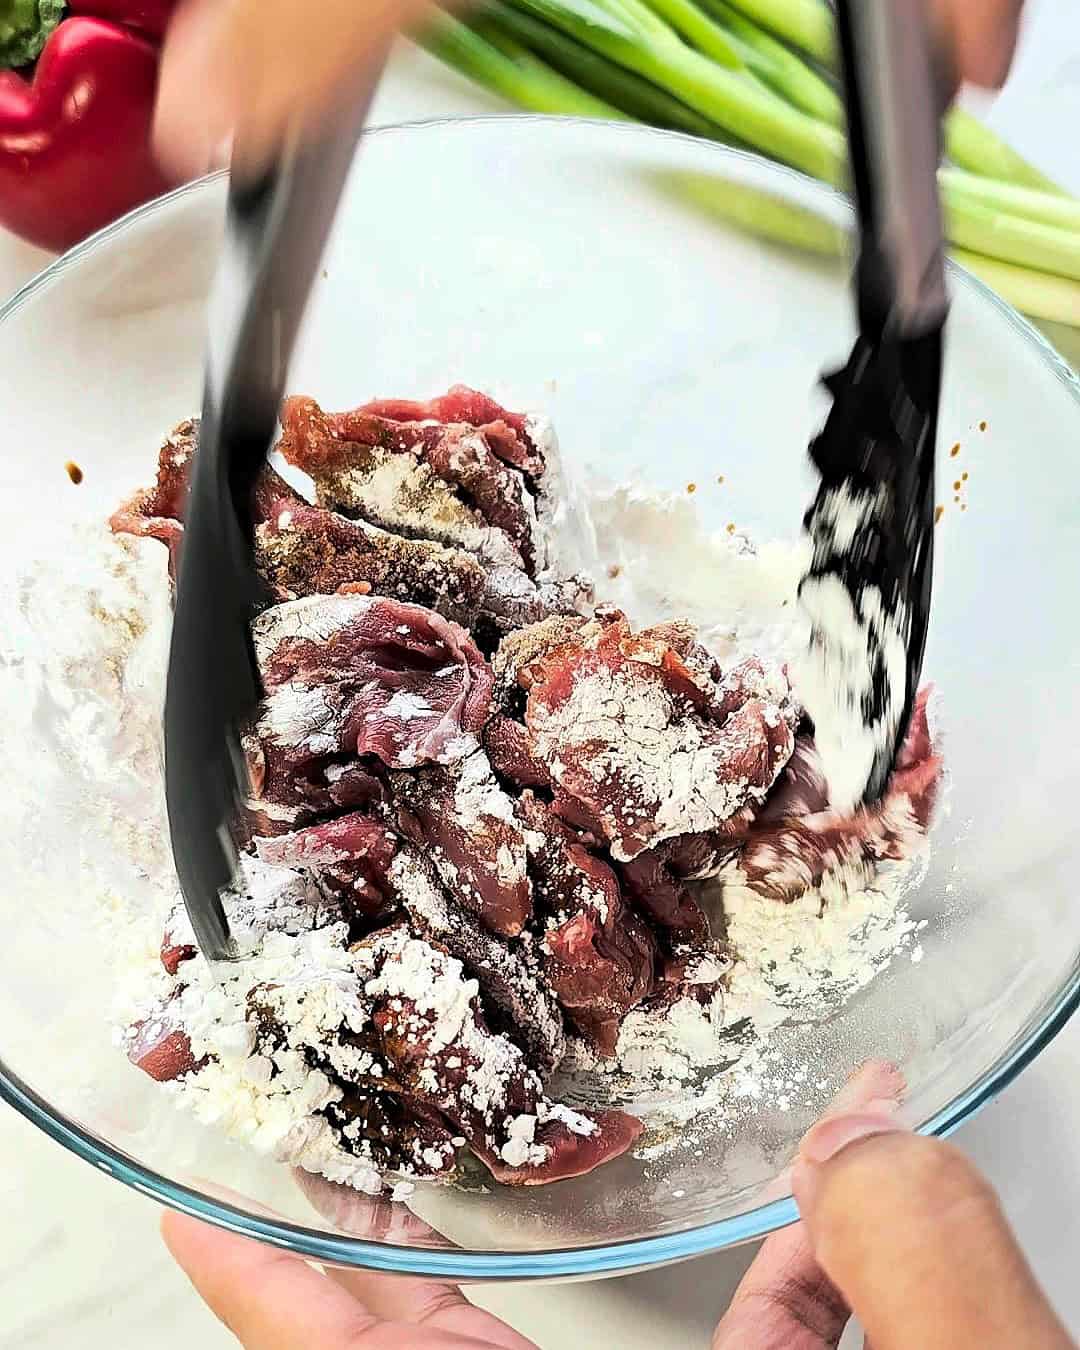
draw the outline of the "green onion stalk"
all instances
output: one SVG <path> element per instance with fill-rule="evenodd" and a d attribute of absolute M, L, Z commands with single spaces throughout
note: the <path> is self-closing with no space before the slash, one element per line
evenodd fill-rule
<path fill-rule="evenodd" d="M 730 0 L 745 18 L 786 42 L 822 67 L 835 72 L 839 65 L 833 16 L 825 0 Z M 953 108 L 946 121 L 946 151 L 957 165 L 986 176 L 1054 192 L 1060 191 L 1057 186 L 991 130 L 964 109 Z"/>

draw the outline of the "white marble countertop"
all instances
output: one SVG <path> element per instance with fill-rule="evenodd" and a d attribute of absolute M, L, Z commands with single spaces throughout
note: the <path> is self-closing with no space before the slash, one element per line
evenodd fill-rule
<path fill-rule="evenodd" d="M 0 1110 L 0 1215 L 0 1304 L 0 1350 L 100 1350 L 146 1346 L 157 1350 L 224 1349 L 237 1343 L 201 1305 L 162 1249 L 156 1233 L 157 1207 L 66 1153 L 10 1110 Z M 994 1181 L 1032 1263 L 1071 1330 L 1080 1335 L 1080 1284 L 1076 1277 L 1080 1233 L 1080 1026 L 1078 1017 L 1016 1082 L 957 1135 L 958 1141 Z M 473 1295 L 548 1350 L 567 1344 L 567 1326 L 578 1328 L 574 1343 L 631 1350 L 706 1346 L 713 1325 L 754 1252 L 751 1247 L 663 1270 L 588 1285 L 484 1287 Z M 1009 87 L 990 111 L 991 120 L 1046 170 L 1080 192 L 1080 159 L 1075 144 L 1080 121 L 1080 9 L 1073 0 L 1034 0 L 1021 56 Z M 416 53 L 397 58 L 376 103 L 374 121 L 389 122 L 490 111 L 498 105 Z M 48 258 L 0 233 L 0 296 L 26 280 Z M 1080 366 L 1080 337 L 1057 330 L 1051 336 Z"/>

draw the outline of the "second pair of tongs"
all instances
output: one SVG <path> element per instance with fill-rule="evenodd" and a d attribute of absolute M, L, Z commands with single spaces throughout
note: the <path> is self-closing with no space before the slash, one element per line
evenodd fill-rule
<path fill-rule="evenodd" d="M 289 363 L 314 279 L 354 154 L 373 86 L 339 123 L 340 130 L 331 138 L 295 145 L 257 178 L 233 172 L 228 199 L 224 248 L 212 299 L 202 418 L 190 485 L 176 592 L 164 721 L 167 807 L 174 859 L 181 890 L 201 952 L 212 961 L 236 956 L 221 896 L 234 883 L 237 864 L 234 830 L 247 792 L 247 773 L 240 742 L 241 730 L 255 710 L 261 691 L 249 627 L 263 594 L 254 564 L 251 502 L 254 485 L 272 444 Z"/>
<path fill-rule="evenodd" d="M 851 164 L 860 240 L 855 279 L 858 335 L 847 365 L 824 381 L 833 398 L 832 410 L 810 453 L 822 483 L 805 520 L 813 555 L 799 592 L 812 629 L 810 650 L 800 673 L 800 691 L 812 718 L 833 804 L 842 810 L 877 800 L 883 792 L 908 725 L 923 661 L 929 618 L 933 551 L 935 447 L 947 302 L 942 224 L 937 185 L 942 119 L 954 91 L 948 63 L 934 35 L 928 0 L 838 0 L 837 15 L 842 49 Z"/>

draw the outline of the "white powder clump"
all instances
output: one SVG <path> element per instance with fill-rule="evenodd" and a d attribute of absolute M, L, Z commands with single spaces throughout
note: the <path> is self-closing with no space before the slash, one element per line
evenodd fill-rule
<path fill-rule="evenodd" d="M 855 600 L 838 576 L 828 574 L 806 578 L 800 592 L 800 602 L 812 626 L 812 640 L 793 669 L 794 683 L 815 727 L 815 742 L 821 758 L 834 809 L 849 811 L 861 802 L 876 759 L 895 742 L 905 702 L 907 683 L 906 631 L 908 626 L 907 609 L 900 603 L 889 610 L 877 586 L 862 586 Z M 868 721 L 864 711 L 876 671 L 880 674 L 886 699 L 880 715 Z"/>

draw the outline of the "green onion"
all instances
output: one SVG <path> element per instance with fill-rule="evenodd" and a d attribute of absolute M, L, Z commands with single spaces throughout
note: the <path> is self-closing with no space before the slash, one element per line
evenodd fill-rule
<path fill-rule="evenodd" d="M 850 249 L 850 232 L 817 212 L 771 192 L 711 174 L 676 171 L 657 171 L 649 177 L 664 191 L 679 198 L 701 212 L 734 225 L 747 232 L 775 243 L 828 257 L 844 257 Z"/>
<path fill-rule="evenodd" d="M 1080 233 L 1080 202 L 1057 191 L 1049 192 L 1017 185 L 1013 183 L 984 178 L 959 169 L 945 168 L 939 173 L 942 187 L 950 197 L 954 195 L 966 198 L 988 208 Z"/>
<path fill-rule="evenodd" d="M 948 236 L 954 243 L 968 250 L 984 254 L 996 259 L 1080 280 L 1080 234 L 1019 216 L 1006 215 L 960 194 L 946 193 L 943 204 Z"/>
<path fill-rule="evenodd" d="M 533 50 L 557 72 L 629 116 L 654 125 L 712 139 L 723 138 L 718 127 L 657 86 L 567 37 L 557 29 L 498 0 L 490 0 L 468 21 L 493 42 L 493 30 L 498 30 Z"/>
<path fill-rule="evenodd" d="M 725 0 L 701 0 L 702 4 L 747 51 L 744 60 L 756 74 L 796 107 L 821 121 L 842 128 L 844 124 L 843 105 L 834 88 L 780 41 L 748 20 Z"/>
<path fill-rule="evenodd" d="M 966 250 L 956 249 L 951 255 L 957 263 L 966 268 L 1018 309 L 1032 318 L 1076 327 L 1080 322 L 1080 282 L 1000 262 Z"/>
<path fill-rule="evenodd" d="M 993 131 L 964 109 L 955 106 L 947 116 L 945 125 L 947 154 L 955 164 L 975 174 L 1062 195 L 1061 188 L 1026 160 Z"/>
<path fill-rule="evenodd" d="M 828 68 L 834 68 L 837 64 L 835 27 L 831 10 L 820 0 L 733 0 L 735 7 L 748 19 L 761 28 L 773 34 L 809 56 L 817 63 Z"/>
<path fill-rule="evenodd" d="M 546 65 L 525 48 L 506 39 L 497 46 L 442 11 L 435 11 L 428 19 L 423 30 L 416 35 L 416 41 L 440 60 L 481 84 L 532 111 L 562 115 L 614 119 L 624 116 L 618 109 L 591 95 Z"/>
<path fill-rule="evenodd" d="M 649 0 L 650 8 L 668 22 L 676 33 L 682 34 L 697 50 L 730 69 L 738 70 L 744 67 L 744 62 L 731 38 L 721 29 L 691 0 Z"/>
<path fill-rule="evenodd" d="M 850 232 L 817 212 L 777 194 L 733 182 L 719 175 L 672 172 L 653 175 L 659 186 L 695 209 L 727 222 L 761 239 L 825 257 L 843 258 L 851 254 L 852 242 Z M 1080 282 L 989 258 L 979 253 L 956 249 L 951 257 L 1032 318 L 1075 326 L 1080 324 Z"/>
<path fill-rule="evenodd" d="M 963 109 L 953 108 L 945 121 L 946 152 L 956 165 L 975 173 L 1049 191 L 1059 191 L 1054 183 L 1026 160 L 993 131 Z M 745 18 L 788 43 L 825 68 L 836 71 L 839 64 L 832 13 L 823 0 L 730 0 Z"/>
<path fill-rule="evenodd" d="M 842 183 L 846 170 L 844 138 L 835 128 L 823 125 L 796 110 L 744 72 L 721 67 L 677 40 L 646 41 L 640 30 L 618 20 L 590 0 L 512 0 L 516 7 L 556 26 L 575 39 L 659 85 L 734 136 L 822 180 L 836 184 Z"/>

